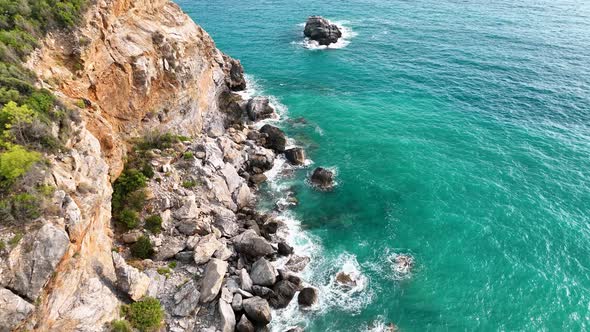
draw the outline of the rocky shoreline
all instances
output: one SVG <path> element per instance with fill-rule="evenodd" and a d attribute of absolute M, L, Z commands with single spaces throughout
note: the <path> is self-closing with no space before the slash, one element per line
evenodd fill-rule
<path fill-rule="evenodd" d="M 259 129 L 254 121 L 272 117 L 275 113 L 267 98 L 258 96 L 245 100 L 231 92 L 231 101 L 227 108 L 234 111 L 234 123 L 226 130 L 209 130 L 207 136 L 175 145 L 171 151 L 151 150 L 152 166 L 158 171 L 147 187 L 151 201 L 144 214 L 158 212 L 162 219 L 162 232 L 156 235 L 135 230 L 119 235 L 119 251 L 113 254 L 119 288 L 135 301 L 147 295 L 159 299 L 166 310 L 166 323 L 169 331 L 255 331 L 272 323 L 272 309 L 283 309 L 298 295 L 299 306 L 305 310 L 317 303 L 318 290 L 307 285 L 297 274 L 305 268 L 311 258 L 298 255 L 279 233 L 285 233 L 286 225 L 277 218 L 276 212 L 261 213 L 255 209 L 256 191 L 266 179 L 264 172 L 271 170 L 277 156 L 284 153 L 292 165 L 303 165 L 306 153 L 300 148 L 286 149 L 287 139 L 281 129 L 266 123 Z M 128 247 L 142 236 L 148 236 L 155 249 L 154 258 L 140 261 L 132 260 Z M 277 269 L 272 263 L 282 257 L 286 262 L 283 269 Z M 188 180 L 199 184 L 192 188 L 181 185 Z M 176 262 L 173 269 L 167 268 L 172 261 Z M 170 157 L 183 155 L 189 158 Z M 122 257 L 130 259 L 129 264 Z"/>

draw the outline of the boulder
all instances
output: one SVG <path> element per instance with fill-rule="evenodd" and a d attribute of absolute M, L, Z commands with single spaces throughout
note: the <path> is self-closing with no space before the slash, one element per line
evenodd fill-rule
<path fill-rule="evenodd" d="M 122 242 L 126 244 L 131 244 L 137 242 L 138 240 L 143 234 L 141 231 L 137 230 L 133 230 L 123 234 L 121 237 Z"/>
<path fill-rule="evenodd" d="M 263 258 L 260 258 L 253 264 L 251 269 L 250 276 L 252 280 L 255 285 L 267 286 L 271 286 L 275 285 L 277 272 L 274 266 L 270 262 Z"/>
<path fill-rule="evenodd" d="M 254 326 L 246 316 L 247 315 L 242 315 L 236 327 L 236 330 L 239 332 L 255 332 L 255 328 Z"/>
<path fill-rule="evenodd" d="M 247 111 L 249 119 L 253 121 L 257 121 L 263 119 L 269 118 L 274 114 L 274 109 L 270 105 L 269 99 L 266 97 L 257 96 L 249 100 L 247 106 Z"/>
<path fill-rule="evenodd" d="M 159 247 L 156 255 L 154 259 L 162 261 L 169 259 L 173 257 L 180 252 L 185 248 L 186 244 L 185 240 L 183 238 L 174 236 L 175 237 L 166 237 L 164 241 L 165 245 Z"/>
<path fill-rule="evenodd" d="M 264 147 L 275 150 L 277 152 L 281 153 L 285 151 L 286 144 L 287 142 L 286 137 L 283 131 L 277 127 L 267 124 L 260 129 L 260 132 L 267 135 L 266 141 Z"/>
<path fill-rule="evenodd" d="M 7 332 L 11 331 L 19 325 L 22 321 L 26 319 L 31 312 L 35 309 L 34 305 L 30 304 L 19 296 L 4 288 L 0 288 L 0 332 Z"/>
<path fill-rule="evenodd" d="M 321 167 L 317 167 L 314 171 L 311 177 L 311 183 L 321 189 L 327 190 L 332 188 L 334 184 L 334 173 L 327 169 Z"/>
<path fill-rule="evenodd" d="M 191 280 L 181 286 L 179 290 L 175 293 L 173 298 L 174 304 L 171 311 L 172 315 L 177 316 L 183 317 L 188 316 L 197 308 L 200 296 L 200 294 L 196 287 L 195 281 Z"/>
<path fill-rule="evenodd" d="M 310 307 L 317 303 L 318 299 L 318 291 L 316 288 L 310 287 L 306 287 L 301 290 L 298 296 L 298 302 L 300 306 L 305 307 Z"/>
<path fill-rule="evenodd" d="M 246 230 L 246 231 L 232 239 L 236 250 L 241 253 L 250 257 L 255 258 L 272 254 L 276 251 L 267 240 L 260 236 L 256 234 L 256 232 L 252 230 Z"/>
<path fill-rule="evenodd" d="M 246 89 L 246 80 L 245 80 L 243 67 L 240 61 L 232 58 L 228 56 L 224 55 L 226 76 L 226 82 L 228 87 L 233 91 L 241 91 Z"/>
<path fill-rule="evenodd" d="M 278 245 L 278 254 L 282 256 L 287 256 L 292 254 L 294 249 L 285 242 L 279 242 Z"/>
<path fill-rule="evenodd" d="M 247 317 L 253 322 L 257 325 L 266 325 L 270 323 L 272 319 L 270 306 L 267 301 L 259 297 L 255 297 L 243 300 L 243 307 Z"/>
<path fill-rule="evenodd" d="M 207 265 L 204 274 L 201 284 L 201 293 L 200 302 L 205 303 L 212 302 L 218 294 L 221 288 L 221 287 L 226 271 L 227 273 L 228 263 L 224 261 L 218 259 L 212 258 Z"/>
<path fill-rule="evenodd" d="M 277 282 L 273 287 L 274 296 L 270 298 L 269 302 L 271 306 L 278 309 L 287 307 L 295 295 L 297 291 L 297 285 L 293 284 L 290 280 L 282 280 Z"/>
<path fill-rule="evenodd" d="M 266 181 L 267 179 L 266 175 L 264 174 L 255 174 L 250 177 L 250 183 L 251 181 L 254 185 L 258 185 Z"/>
<path fill-rule="evenodd" d="M 10 253 L 8 260 L 9 271 L 3 272 L 12 276 L 8 287 L 13 291 L 26 297 L 31 300 L 35 300 L 55 270 L 58 264 L 68 249 L 70 242 L 67 234 L 64 230 L 46 222 L 38 231 L 28 233 Z"/>
<path fill-rule="evenodd" d="M 122 256 L 115 252 L 112 252 L 112 257 L 117 279 L 117 285 L 120 290 L 128 294 L 132 300 L 136 301 L 142 298 L 146 293 L 150 284 L 150 278 L 145 274 L 134 267 L 128 265 L 125 261 Z"/>
<path fill-rule="evenodd" d="M 194 260 L 197 265 L 207 263 L 218 249 L 219 249 L 224 245 L 218 241 L 213 233 L 200 238 L 199 241 L 194 248 Z"/>
<path fill-rule="evenodd" d="M 338 39 L 342 37 L 342 33 L 338 27 L 334 24 L 332 24 L 327 20 L 320 16 L 310 16 L 307 21 L 304 30 L 304 35 L 312 40 L 316 41 L 321 45 L 329 45 L 338 41 Z"/>
<path fill-rule="evenodd" d="M 288 261 L 285 265 L 286 268 L 293 272 L 301 272 L 307 265 L 310 261 L 310 257 L 302 256 L 292 255 Z"/>
<path fill-rule="evenodd" d="M 232 300 L 232 309 L 236 312 L 238 312 L 242 310 L 243 308 L 242 304 L 243 298 L 241 294 L 237 293 L 235 293 Z"/>
<path fill-rule="evenodd" d="M 241 289 L 245 291 L 250 292 L 252 291 L 253 282 L 250 277 L 247 271 L 244 268 L 240 270 L 240 277 Z"/>
<path fill-rule="evenodd" d="M 296 147 L 297 148 L 292 148 L 285 151 L 285 156 L 286 158 L 291 164 L 296 165 L 302 165 L 305 163 L 306 157 L 305 152 L 302 148 Z"/>
<path fill-rule="evenodd" d="M 236 324 L 235 316 L 231 304 L 220 298 L 218 305 L 218 309 L 220 314 L 221 320 L 221 332 L 234 332 Z"/>
<path fill-rule="evenodd" d="M 257 285 L 253 285 L 252 287 L 252 291 L 254 294 L 254 295 L 267 299 L 268 299 L 275 295 L 274 294 L 273 290 L 267 287 Z"/>

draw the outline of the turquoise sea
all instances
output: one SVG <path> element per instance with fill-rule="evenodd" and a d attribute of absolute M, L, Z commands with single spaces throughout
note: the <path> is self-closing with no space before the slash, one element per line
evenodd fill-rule
<path fill-rule="evenodd" d="M 290 211 L 290 219 L 301 221 L 300 232 L 292 239 L 314 257 L 304 276 L 323 291 L 319 310 L 302 313 L 294 307 L 276 315 L 275 330 L 298 323 L 309 331 L 350 331 L 379 330 L 379 323 L 394 323 L 403 331 L 590 331 L 590 2 L 579 0 L 462 0 L 400 0 L 298 1 L 276 0 L 246 1 L 213 0 L 201 1 L 178 0 L 179 5 L 211 34 L 220 49 L 241 60 L 258 92 L 274 96 L 285 108 L 281 125 L 298 145 L 305 147 L 314 165 L 295 171 L 294 177 L 279 178 L 267 188 L 267 201 L 276 197 L 276 188 L 292 190 L 301 203 Z M 334 49 L 317 50 L 304 47 L 301 25 L 309 15 L 322 15 L 347 28 L 346 41 Z M 317 192 L 304 182 L 315 165 L 336 168 L 338 185 L 333 192 Z M 411 275 L 395 276 L 390 259 L 400 253 L 412 255 L 416 263 Z M 351 292 L 334 286 L 334 274 L 341 270 L 358 273 L 359 286 Z"/>

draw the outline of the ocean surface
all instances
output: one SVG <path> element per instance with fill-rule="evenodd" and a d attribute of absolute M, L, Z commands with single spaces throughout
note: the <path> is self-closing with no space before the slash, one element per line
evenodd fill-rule
<path fill-rule="evenodd" d="M 300 203 L 281 216 L 293 227 L 288 239 L 313 260 L 303 274 L 308 282 L 322 290 L 319 307 L 302 313 L 295 305 L 275 314 L 274 331 L 297 325 L 309 331 L 377 331 L 392 322 L 402 331 L 590 331 L 590 2 L 580 0 L 466 1 L 432 0 L 414 1 L 386 0 L 312 1 L 263 0 L 259 1 L 177 0 L 180 6 L 212 36 L 221 50 L 242 61 L 250 82 L 250 93 L 272 95 L 282 117 L 276 124 L 284 128 L 295 144 L 306 148 L 311 166 L 280 172 L 263 190 L 262 207 L 270 207 L 290 190 Z M 308 15 L 322 15 L 345 28 L 345 39 L 333 48 L 321 49 L 303 40 L 303 25 Z M 337 172 L 337 187 L 331 192 L 318 192 L 305 182 L 315 166 L 329 166 Z M 353 290 L 340 287 L 333 281 L 338 271 L 348 271 L 359 280 Z M 394 256 L 410 254 L 416 264 L 409 274 L 395 271 Z"/>

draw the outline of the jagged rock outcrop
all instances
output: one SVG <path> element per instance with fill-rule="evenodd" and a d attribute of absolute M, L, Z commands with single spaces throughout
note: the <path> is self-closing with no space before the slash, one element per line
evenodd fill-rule
<path fill-rule="evenodd" d="M 34 310 L 34 306 L 9 290 L 4 288 L 0 288 L 0 332 L 10 332 L 16 327 Z"/>
<path fill-rule="evenodd" d="M 342 37 L 342 33 L 336 25 L 331 23 L 326 19 L 320 16 L 312 16 L 307 19 L 306 24 L 304 30 L 304 35 L 309 38 L 316 41 L 321 45 L 329 45 L 338 41 L 338 39 Z"/>
<path fill-rule="evenodd" d="M 334 184 L 334 174 L 331 170 L 321 167 L 317 167 L 314 171 L 311 177 L 311 183 L 317 187 L 323 190 L 328 190 L 332 188 Z"/>
<path fill-rule="evenodd" d="M 127 264 L 123 258 L 117 252 L 113 252 L 112 256 L 117 278 L 117 285 L 123 292 L 127 293 L 132 300 L 136 301 L 142 298 L 147 292 L 150 282 L 150 278 L 146 275 L 135 268 Z"/>

